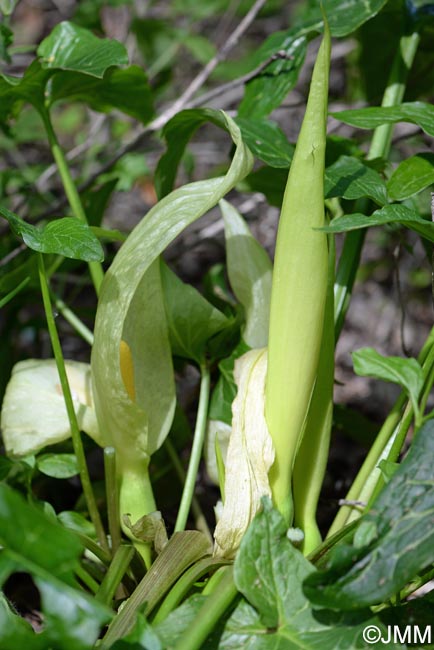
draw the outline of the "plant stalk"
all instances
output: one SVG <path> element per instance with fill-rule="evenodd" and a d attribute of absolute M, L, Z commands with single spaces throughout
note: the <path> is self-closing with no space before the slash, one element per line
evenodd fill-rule
<path fill-rule="evenodd" d="M 71 429 L 71 434 L 74 451 L 76 456 L 84 495 L 90 516 L 95 528 L 101 547 L 108 553 L 109 549 L 101 519 L 96 503 L 89 474 L 72 397 L 59 338 L 54 318 L 50 297 L 50 293 L 42 254 L 38 253 L 38 272 L 47 324 L 65 403 Z"/>
<path fill-rule="evenodd" d="M 116 470 L 116 452 L 114 447 L 106 447 L 104 450 L 104 460 L 106 495 L 108 523 L 111 540 L 111 550 L 113 556 L 119 547 L 121 542 L 121 530 L 119 514 L 119 497 Z"/>
<path fill-rule="evenodd" d="M 65 303 L 61 298 L 56 295 L 57 294 L 52 293 L 53 302 L 56 307 L 65 319 L 83 339 L 92 347 L 94 338 L 92 332 L 76 315 Z"/>
<path fill-rule="evenodd" d="M 134 547 L 123 545 L 118 548 L 107 572 L 95 596 L 96 600 L 110 606 L 112 600 L 134 555 Z"/>
<path fill-rule="evenodd" d="M 191 508 L 194 516 L 196 529 L 204 533 L 211 543 L 213 543 L 213 539 L 207 523 L 206 519 L 199 502 L 193 494 L 191 505 Z M 184 485 L 186 477 L 186 473 L 180 460 L 177 452 L 169 438 L 164 441 L 164 446 L 169 456 L 176 473 L 182 485 Z"/>
<path fill-rule="evenodd" d="M 46 132 L 52 154 L 57 166 L 69 204 L 75 217 L 88 224 L 88 222 L 79 194 L 71 174 L 67 160 L 55 134 L 48 109 L 43 109 L 40 113 Z M 99 296 L 101 286 L 104 276 L 102 265 L 98 262 L 89 262 L 89 268 L 90 272 L 97 296 Z"/>
<path fill-rule="evenodd" d="M 174 647 L 174 650 L 199 650 L 205 647 L 204 643 L 218 622 L 237 596 L 238 592 L 234 582 L 232 565 L 221 570 L 225 573 L 216 588 L 206 599 L 192 623 L 181 637 Z"/>
<path fill-rule="evenodd" d="M 196 422 L 190 459 L 175 527 L 175 532 L 184 530 L 187 522 L 192 500 L 205 437 L 209 398 L 210 388 L 210 374 L 209 369 L 204 362 L 201 366 L 201 378 L 198 409 Z"/>

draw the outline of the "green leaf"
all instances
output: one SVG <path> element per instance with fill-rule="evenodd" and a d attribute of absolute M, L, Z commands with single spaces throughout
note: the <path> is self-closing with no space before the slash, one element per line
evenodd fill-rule
<path fill-rule="evenodd" d="M 361 109 L 356 109 L 337 112 L 332 112 L 331 115 L 344 123 L 364 129 L 373 129 L 383 124 L 401 122 L 409 122 L 418 125 L 423 131 L 429 135 L 434 135 L 434 106 L 424 102 L 417 101 L 413 102 L 404 103 L 398 106 L 386 107 L 369 107 Z"/>
<path fill-rule="evenodd" d="M 91 650 L 99 637 L 101 628 L 111 617 L 110 610 L 87 594 L 70 587 L 50 578 L 35 577 L 35 582 L 41 594 L 42 607 L 44 614 L 44 633 L 46 647 L 57 647 L 69 650 Z"/>
<path fill-rule="evenodd" d="M 2 481 L 7 478 L 7 477 L 14 466 L 16 466 L 17 462 L 17 461 L 12 460 L 4 456 L 0 456 L 0 481 Z"/>
<path fill-rule="evenodd" d="M 345 36 L 353 32 L 365 22 L 374 17 L 382 8 L 386 4 L 387 0 L 365 0 L 361 3 L 360 0 L 323 0 L 322 4 L 328 21 L 332 36 L 339 37 Z M 323 24 L 321 10 L 317 2 L 313 2 L 304 17 L 305 23 L 302 25 L 306 31 L 318 31 L 322 30 Z"/>
<path fill-rule="evenodd" d="M 243 138 L 254 155 L 272 167 L 282 168 L 286 168 L 290 165 L 295 147 L 289 143 L 284 133 L 276 123 L 265 119 L 251 119 L 239 117 L 235 120 L 240 128 Z"/>
<path fill-rule="evenodd" d="M 167 150 L 159 160 L 155 173 L 155 186 L 157 194 L 160 199 L 168 194 L 173 188 L 175 182 L 177 170 L 181 159 L 184 153 L 186 145 L 197 129 L 204 123 L 208 121 L 222 128 L 226 128 L 221 112 L 210 109 L 188 109 L 178 113 L 167 123 L 162 132 L 167 144 Z"/>
<path fill-rule="evenodd" d="M 98 38 L 87 30 L 64 21 L 56 26 L 53 31 L 39 46 L 38 53 L 41 59 L 33 62 L 27 69 L 22 78 L 0 75 L 0 120 L 5 121 L 12 115 L 18 113 L 23 102 L 28 102 L 42 112 L 47 101 L 52 103 L 61 99 L 67 99 L 86 102 L 93 110 L 106 111 L 115 108 L 145 123 L 152 117 L 154 111 L 151 91 L 145 73 L 140 67 L 133 65 L 126 69 L 119 69 L 112 67 L 129 64 L 124 46 L 116 41 Z M 53 82 L 47 89 L 47 83 L 51 77 Z"/>
<path fill-rule="evenodd" d="M 175 400 L 175 391 L 170 349 L 165 318 L 158 259 L 167 246 L 190 224 L 207 212 L 250 171 L 253 162 L 251 154 L 242 141 L 239 129 L 230 118 L 220 112 L 221 119 L 225 121 L 236 146 L 234 157 L 226 176 L 199 181 L 177 189 L 151 209 L 130 235 L 114 259 L 103 284 L 96 317 L 95 336 L 91 362 L 94 381 L 94 396 L 96 409 L 101 426 L 120 454 L 135 462 L 138 453 L 153 453 L 161 444 L 169 431 Z M 123 383 L 120 366 L 120 346 L 123 339 L 130 347 L 135 368 L 136 400 L 132 402 Z"/>
<path fill-rule="evenodd" d="M 79 468 L 75 454 L 57 454 L 52 453 L 39 456 L 36 460 L 36 465 L 39 471 L 44 474 L 51 477 L 61 479 L 65 479 L 79 474 Z"/>
<path fill-rule="evenodd" d="M 416 411 L 419 397 L 424 381 L 423 371 L 417 360 L 413 358 L 389 357 L 385 357 L 381 355 L 372 348 L 363 348 L 352 353 L 352 357 L 355 371 L 357 375 L 374 377 L 381 380 L 399 384 L 408 394 Z"/>
<path fill-rule="evenodd" d="M 382 96 L 387 85 L 395 54 L 400 48 L 400 40 L 406 33 L 408 29 L 409 17 L 403 0 L 393 0 L 386 3 L 383 9 L 376 18 L 365 23 L 354 35 L 357 44 L 356 48 L 357 54 L 349 64 L 349 73 L 352 79 L 351 90 L 351 97 L 363 97 L 368 105 L 375 105 Z M 413 61 L 410 74 L 406 84 L 406 95 L 410 86 L 413 86 L 415 66 Z M 425 50 L 424 46 L 419 46 L 418 49 Z M 384 38 L 384 33 L 388 33 L 388 38 Z"/>
<path fill-rule="evenodd" d="M 288 176 L 288 169 L 273 169 L 269 167 L 262 167 L 251 173 L 240 185 L 240 190 L 255 192 L 260 192 L 265 195 L 270 205 L 280 208 L 282 204 L 285 187 Z"/>
<path fill-rule="evenodd" d="M 265 347 L 268 342 L 268 334 L 272 276 L 272 264 L 267 253 L 252 235 L 247 225 L 237 210 L 223 199 L 220 204 L 224 220 L 228 276 L 233 292 L 245 310 L 246 323 L 243 332 L 243 339 L 251 349 Z"/>
<path fill-rule="evenodd" d="M 101 78 L 84 75 L 79 72 L 71 72 L 55 73 L 50 88 L 49 96 L 51 103 L 61 99 L 84 102 L 94 110 L 103 112 L 107 112 L 114 108 L 137 119 L 143 123 L 147 123 L 154 114 L 152 93 L 145 73 L 139 66 L 133 65 L 125 69 L 113 68 L 107 69 Z"/>
<path fill-rule="evenodd" d="M 389 195 L 392 200 L 403 200 L 408 198 L 428 187 L 434 183 L 434 154 L 426 153 L 420 153 L 405 160 L 397 167 L 388 181 L 387 188 Z"/>
<path fill-rule="evenodd" d="M 378 466 L 386 483 L 387 483 L 397 470 L 399 468 L 399 464 L 386 459 L 382 459 Z"/>
<path fill-rule="evenodd" d="M 96 538 L 95 528 L 91 522 L 78 512 L 72 511 L 63 511 L 58 514 L 58 519 L 64 527 L 71 530 L 91 538 Z"/>
<path fill-rule="evenodd" d="M 5 485 L 0 484 L 0 542 L 4 548 L 0 557 L 0 574 L 2 583 L 14 569 L 30 573 L 41 594 L 44 628 L 34 644 L 32 638 L 24 647 L 42 649 L 54 647 L 72 650 L 89 650 L 98 638 L 102 625 L 111 618 L 110 610 L 91 598 L 88 594 L 71 586 L 76 584 L 72 573 L 76 568 L 82 547 L 76 536 L 58 523 L 53 517 L 49 517 L 39 508 L 24 501 L 23 497 Z M 2 626 L 0 626 L 0 639 L 2 639 Z M 0 605 L 0 616 L 4 614 Z"/>
<path fill-rule="evenodd" d="M 326 141 L 326 168 L 337 162 L 341 156 L 347 156 L 358 159 L 363 159 L 365 155 L 361 148 L 359 147 L 358 143 L 351 139 L 335 135 L 328 135 Z M 372 161 L 370 161 L 371 165 Z"/>
<path fill-rule="evenodd" d="M 302 585 L 304 579 L 317 573 L 315 569 L 291 543 L 286 536 L 286 526 L 281 515 L 271 507 L 269 500 L 263 499 L 263 510 L 256 517 L 245 535 L 235 561 L 234 576 L 236 585 L 246 599 L 238 605 L 227 623 L 219 646 L 220 650 L 234 650 L 242 647 L 251 650 L 270 650 L 279 648 L 287 650 L 311 650 L 320 648 L 324 650 L 340 648 L 351 649 L 360 648 L 362 630 L 367 624 L 378 623 L 369 610 L 350 615 L 325 609 L 313 609 L 303 592 Z"/>
<path fill-rule="evenodd" d="M 161 275 L 167 319 L 172 350 L 175 355 L 195 360 L 200 365 L 204 360 L 208 341 L 219 332 L 232 325 L 231 321 L 210 303 L 193 287 L 182 282 L 170 269 L 165 263 L 161 262 Z"/>
<path fill-rule="evenodd" d="M 434 243 L 434 224 L 424 219 L 414 210 L 403 205 L 397 204 L 390 204 L 376 211 L 370 216 L 357 213 L 344 216 L 333 219 L 329 226 L 323 228 L 324 231 L 334 233 L 345 232 L 358 229 L 396 223 L 404 226 L 416 232 L 423 237 Z"/>
<path fill-rule="evenodd" d="M 8 48 L 13 41 L 13 33 L 10 28 L 3 24 L 0 24 L 0 61 L 4 61 L 9 64 L 11 60 L 8 52 Z"/>
<path fill-rule="evenodd" d="M 8 601 L 2 592 L 0 592 L 0 642 L 2 650 L 15 650 L 18 648 L 25 648 L 28 650 L 35 650 L 39 649 L 44 650 L 45 641 L 37 636 L 29 623 L 12 609 Z"/>
<path fill-rule="evenodd" d="M 128 65 L 128 56 L 125 48 L 120 42 L 109 39 L 100 39 L 88 30 L 77 26 L 72 23 L 65 21 L 57 25 L 48 37 L 43 40 L 37 49 L 37 53 L 41 60 L 41 64 L 44 69 L 58 69 L 79 72 L 96 77 L 102 78 L 106 70 L 112 66 Z"/>
<path fill-rule="evenodd" d="M 104 253 L 100 243 L 88 225 L 72 217 L 63 218 L 50 222 L 41 228 L 29 224 L 5 208 L 0 205 L 0 215 L 6 219 L 14 233 L 23 240 L 26 245 L 33 250 L 41 253 L 62 255 L 69 258 L 85 261 L 103 261 Z"/>
<path fill-rule="evenodd" d="M 244 97 L 239 106 L 238 115 L 243 118 L 262 118 L 268 115 L 274 108 L 278 107 L 296 82 L 306 54 L 307 44 L 306 36 L 300 34 L 296 28 L 285 32 L 277 32 L 268 37 L 252 58 L 251 65 L 253 70 L 263 62 L 269 60 L 274 55 L 281 52 L 284 56 L 269 64 L 262 73 L 247 84 Z"/>
<path fill-rule="evenodd" d="M 39 61 L 34 61 L 26 70 L 22 78 L 14 77 L 0 73 L 0 122 L 5 122 L 11 115 L 16 116 L 24 102 L 28 102 L 40 110 L 43 110 L 44 104 L 44 94 L 45 86 L 50 75 L 50 72 L 42 69 Z"/>
<path fill-rule="evenodd" d="M 386 186 L 380 175 L 374 170 L 365 165 L 356 158 L 348 156 L 341 156 L 338 161 L 326 169 L 325 174 L 325 198 L 340 197 L 347 199 L 357 199 L 366 196 L 374 200 L 377 204 L 381 206 L 385 205 L 388 201 L 387 197 Z"/>
<path fill-rule="evenodd" d="M 81 548 L 81 544 L 74 535 L 34 506 L 25 502 L 22 496 L 4 484 L 0 484 L 0 543 L 7 549 L 13 552 L 16 560 L 26 566 L 29 561 L 61 579 L 70 581 L 72 570 L 76 567 Z"/>
<path fill-rule="evenodd" d="M 369 544 L 360 548 L 341 544 L 331 555 L 327 570 L 309 577 L 305 583 L 305 592 L 314 603 L 344 610 L 354 609 L 385 602 L 396 594 L 415 576 L 434 561 L 434 530 L 432 524 L 434 505 L 434 486 L 432 470 L 432 459 L 434 451 L 434 421 L 428 421 L 417 433 L 407 455 L 373 504 L 369 512 L 362 517 L 356 534 L 363 539 L 365 530 L 376 530 L 376 535 Z"/>

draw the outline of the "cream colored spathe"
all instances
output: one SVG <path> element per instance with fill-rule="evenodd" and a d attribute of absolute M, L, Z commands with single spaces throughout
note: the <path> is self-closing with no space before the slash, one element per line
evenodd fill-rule
<path fill-rule="evenodd" d="M 23 456 L 38 452 L 42 448 L 65 440 L 70 437 L 70 423 L 68 418 L 57 369 L 54 359 L 44 360 L 31 359 L 15 364 L 4 397 L 1 414 L 1 427 L 4 444 L 8 456 Z M 79 426 L 99 444 L 102 444 L 93 404 L 89 364 L 72 361 L 65 361 L 66 369 Z"/>
<path fill-rule="evenodd" d="M 250 350 L 235 362 L 234 375 L 238 390 L 237 395 L 232 405 L 232 430 L 226 457 L 225 474 L 225 501 L 223 507 L 218 509 L 219 519 L 215 531 L 215 554 L 229 558 L 234 557 L 243 536 L 253 518 L 260 508 L 262 496 L 272 496 L 268 478 L 268 472 L 274 460 L 274 451 L 272 441 L 265 421 L 264 408 L 265 382 L 267 367 L 267 349 Z"/>

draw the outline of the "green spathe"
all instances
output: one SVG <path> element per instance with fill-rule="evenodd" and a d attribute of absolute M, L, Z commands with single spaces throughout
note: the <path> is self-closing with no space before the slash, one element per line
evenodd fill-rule
<path fill-rule="evenodd" d="M 271 302 L 268 367 L 266 390 L 265 415 L 276 453 L 275 461 L 270 472 L 270 482 L 274 501 L 289 525 L 293 515 L 291 480 L 294 459 L 309 405 L 316 376 L 322 333 L 327 286 L 328 256 L 326 235 L 313 229 L 324 227 L 324 179 L 328 82 L 330 59 L 330 34 L 326 23 L 324 35 L 313 73 L 307 106 L 288 179 L 282 207 L 277 240 Z"/>

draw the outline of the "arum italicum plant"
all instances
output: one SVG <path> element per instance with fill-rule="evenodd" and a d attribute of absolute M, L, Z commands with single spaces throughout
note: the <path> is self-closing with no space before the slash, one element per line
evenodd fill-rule
<path fill-rule="evenodd" d="M 332 296 L 333 252 L 322 229 L 325 224 L 323 187 L 330 39 L 327 24 L 316 61 L 307 108 L 290 171 L 280 219 L 270 301 L 271 263 L 230 205 L 221 201 L 228 247 L 229 277 L 234 293 L 244 307 L 246 322 L 243 332 L 243 346 L 252 349 L 235 361 L 234 375 L 238 391 L 232 406 L 231 432 L 224 469 L 220 474 L 223 502 L 215 534 L 215 553 L 233 559 L 246 529 L 260 507 L 262 496 L 270 495 L 290 526 L 299 526 L 305 533 L 304 549 L 307 553 L 321 541 L 314 517 L 325 465 L 331 422 L 331 395 L 333 383 L 333 301 Z M 162 199 L 135 228 L 117 254 L 103 281 L 97 311 L 92 352 L 90 391 L 88 366 L 82 368 L 87 378 L 88 395 L 75 405 L 80 425 L 102 446 L 116 449 L 116 471 L 119 487 L 119 515 L 128 515 L 132 524 L 157 509 L 149 475 L 150 456 L 162 445 L 171 428 L 176 402 L 172 360 L 173 346 L 163 284 L 170 282 L 170 274 L 162 273 L 159 256 L 183 229 L 219 202 L 252 169 L 253 157 L 242 141 L 238 126 L 223 113 L 217 118 L 229 132 L 237 148 L 227 175 L 183 186 Z M 176 530 L 184 529 L 204 438 L 210 383 L 208 361 L 203 351 L 198 355 L 182 343 L 186 357 L 195 360 L 202 374 L 200 401 L 192 455 Z M 42 439 L 26 450 L 8 442 L 11 453 L 24 454 L 68 436 L 64 426 L 57 438 Z M 136 539 L 129 526 L 122 524 L 149 566 L 152 554 L 148 545 Z M 5 399 L 4 413 L 10 412 L 16 398 L 12 382 Z M 15 421 L 4 439 L 11 441 L 20 433 Z M 248 272 L 244 272 L 241 259 L 253 257 Z M 66 366 L 68 377 L 72 382 L 72 367 Z M 238 270 L 230 260 L 238 259 Z M 225 320 L 221 314 L 214 322 Z"/>

